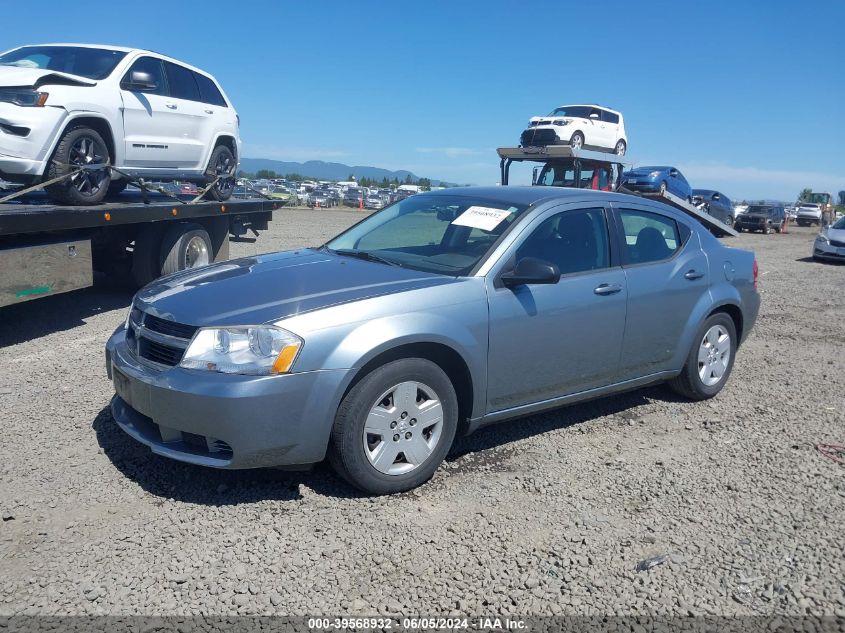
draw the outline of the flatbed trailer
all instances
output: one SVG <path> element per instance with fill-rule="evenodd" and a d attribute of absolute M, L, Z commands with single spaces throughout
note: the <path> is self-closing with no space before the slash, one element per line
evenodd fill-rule
<path fill-rule="evenodd" d="M 732 227 L 707 214 L 687 201 L 667 191 L 663 193 L 642 193 L 629 190 L 619 185 L 622 170 L 630 168 L 635 163 L 630 158 L 610 153 L 586 150 L 559 145 L 538 147 L 504 147 L 496 149 L 500 159 L 501 185 L 507 185 L 509 180 L 509 169 L 513 162 L 535 162 L 544 165 L 552 163 L 572 164 L 576 172 L 575 182 L 581 182 L 577 172 L 584 166 L 604 165 L 613 176 L 612 190 L 623 193 L 660 201 L 681 211 L 701 222 L 709 231 L 718 237 L 737 236 L 738 232 Z M 532 183 L 536 184 L 536 173 Z"/>
<path fill-rule="evenodd" d="M 42 194 L 33 194 L 0 205 L 0 307 L 93 285 L 94 271 L 108 274 L 128 275 L 137 287 L 160 276 L 197 265 L 226 260 L 229 256 L 229 236 L 242 237 L 249 231 L 266 230 L 274 210 L 284 205 L 282 201 L 263 199 L 231 199 L 225 202 L 186 200 L 157 194 L 125 192 L 112 201 L 93 206 L 66 206 L 53 204 Z"/>

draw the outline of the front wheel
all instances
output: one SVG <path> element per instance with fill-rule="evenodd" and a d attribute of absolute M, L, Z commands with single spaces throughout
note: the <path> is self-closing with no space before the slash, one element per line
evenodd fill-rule
<path fill-rule="evenodd" d="M 219 145 L 214 150 L 210 158 L 206 173 L 207 182 L 212 182 L 217 178 L 216 182 L 206 194 L 209 199 L 219 201 L 227 201 L 231 196 L 235 186 L 235 176 L 236 162 L 231 150 L 226 145 Z"/>
<path fill-rule="evenodd" d="M 363 378 L 346 396 L 338 409 L 332 430 L 329 457 L 334 469 L 349 483 L 367 493 L 380 495 L 400 492 L 415 488 L 431 478 L 451 447 L 457 429 L 458 405 L 454 388 L 448 377 L 439 366 L 428 360 L 415 358 L 398 360 L 379 367 Z"/>
<path fill-rule="evenodd" d="M 75 126 L 65 131 L 57 146 L 45 175 L 48 180 L 69 174 L 80 167 L 93 166 L 103 166 L 96 169 L 87 169 L 68 178 L 46 187 L 46 193 L 56 202 L 74 205 L 86 206 L 100 203 L 108 192 L 111 181 L 110 159 L 108 147 L 102 137 L 97 131 L 85 126 Z"/>
<path fill-rule="evenodd" d="M 576 149 L 580 149 L 583 147 L 585 140 L 583 134 L 580 132 L 576 132 L 571 135 L 570 141 L 570 146 Z"/>
<path fill-rule="evenodd" d="M 699 329 L 682 371 L 677 377 L 669 381 L 670 387 L 679 394 L 693 400 L 702 400 L 711 398 L 719 393 L 727 381 L 732 369 L 737 343 L 737 336 L 734 323 L 730 316 L 725 313 L 716 313 L 707 318 Z"/>

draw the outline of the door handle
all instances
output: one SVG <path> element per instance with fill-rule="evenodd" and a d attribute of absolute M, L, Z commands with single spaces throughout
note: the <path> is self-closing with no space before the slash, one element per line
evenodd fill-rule
<path fill-rule="evenodd" d="M 177 105 L 175 104 L 168 103 L 167 105 L 166 103 L 166 107 L 170 109 L 177 109 Z"/>
<path fill-rule="evenodd" d="M 203 111 L 207 114 L 213 114 L 214 111 L 211 109 L 206 109 Z"/>
<path fill-rule="evenodd" d="M 598 295 L 605 296 L 615 294 L 622 290 L 622 286 L 618 284 L 605 284 L 600 285 L 594 289 L 594 293 Z"/>
<path fill-rule="evenodd" d="M 684 274 L 684 277 L 689 280 L 696 280 L 704 277 L 704 273 L 695 270 L 691 270 Z"/>

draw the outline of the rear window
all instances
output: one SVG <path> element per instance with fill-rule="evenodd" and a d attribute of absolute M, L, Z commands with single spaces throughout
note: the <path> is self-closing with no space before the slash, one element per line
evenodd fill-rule
<path fill-rule="evenodd" d="M 199 88 L 201 101 L 208 104 L 224 107 L 228 107 L 225 99 L 213 80 L 199 73 L 194 72 L 193 74 Z"/>

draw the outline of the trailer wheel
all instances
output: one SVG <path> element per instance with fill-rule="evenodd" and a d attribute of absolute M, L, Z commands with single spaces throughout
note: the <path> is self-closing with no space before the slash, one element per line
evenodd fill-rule
<path fill-rule="evenodd" d="M 219 176 L 220 178 L 212 188 L 207 192 L 206 196 L 211 200 L 224 201 L 228 200 L 231 196 L 235 185 L 235 174 L 236 162 L 231 150 L 226 145 L 218 145 L 212 152 L 206 172 L 207 181 L 210 182 Z"/>
<path fill-rule="evenodd" d="M 191 223 L 174 225 L 165 234 L 161 243 L 161 275 L 165 275 L 210 264 L 214 259 L 212 242 L 208 232 L 200 225 Z"/>
<path fill-rule="evenodd" d="M 76 168 L 91 165 L 105 165 L 111 161 L 108 148 L 102 137 L 97 131 L 83 125 L 70 126 L 62 136 L 53 155 L 52 160 L 45 174 L 45 180 L 49 180 L 72 173 Z M 60 203 L 83 206 L 99 204 L 107 194 L 111 180 L 111 171 L 107 166 L 101 169 L 84 171 L 47 187 L 46 190 L 51 199 Z"/>

